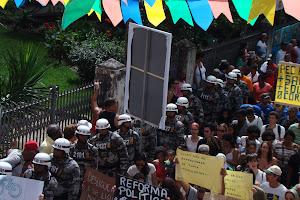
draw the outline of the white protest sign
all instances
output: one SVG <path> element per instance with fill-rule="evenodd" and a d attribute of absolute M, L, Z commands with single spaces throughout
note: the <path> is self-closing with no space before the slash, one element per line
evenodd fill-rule
<path fill-rule="evenodd" d="M 38 200 L 40 195 L 41 195 L 43 190 L 44 184 L 44 182 L 31 179 L 29 179 L 13 176 L 0 175 L 0 200 Z"/>

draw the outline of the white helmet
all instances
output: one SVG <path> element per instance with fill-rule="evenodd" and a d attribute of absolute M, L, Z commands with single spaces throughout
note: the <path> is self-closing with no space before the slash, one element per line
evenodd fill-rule
<path fill-rule="evenodd" d="M 54 144 L 53 146 L 52 144 L 53 148 L 65 151 L 66 155 L 67 154 L 69 153 L 71 144 L 70 143 L 67 139 L 63 138 L 60 138 L 56 139 Z"/>
<path fill-rule="evenodd" d="M 90 130 L 90 128 L 84 125 L 79 125 L 81 126 L 78 126 L 76 131 L 74 132 L 77 134 L 89 136 L 91 135 Z"/>
<path fill-rule="evenodd" d="M 97 120 L 96 124 L 95 129 L 101 130 L 110 128 L 111 127 L 107 119 L 103 118 L 102 118 L 98 120 Z"/>
<path fill-rule="evenodd" d="M 122 125 L 124 122 L 131 122 L 132 120 L 130 116 L 126 114 L 123 114 L 119 116 L 118 119 L 118 126 Z"/>
<path fill-rule="evenodd" d="M 0 164 L 0 174 L 5 175 L 12 175 L 12 167 L 10 163 L 1 161 Z"/>
<path fill-rule="evenodd" d="M 241 71 L 238 69 L 233 69 L 232 72 L 236 73 L 240 78 L 241 76 Z"/>
<path fill-rule="evenodd" d="M 182 84 L 181 89 L 181 91 L 188 91 L 192 92 L 192 88 L 190 84 L 186 83 L 184 84 Z"/>
<path fill-rule="evenodd" d="M 212 75 L 209 75 L 205 81 L 209 83 L 215 84 L 216 80 L 216 77 Z"/>
<path fill-rule="evenodd" d="M 174 103 L 169 103 L 166 107 L 166 112 L 176 112 L 177 113 L 178 112 L 177 105 L 173 104 Z"/>
<path fill-rule="evenodd" d="M 51 160 L 50 155 L 49 155 L 46 153 L 39 153 L 35 155 L 33 162 L 35 164 L 43 165 L 48 166 L 49 169 L 51 166 Z"/>
<path fill-rule="evenodd" d="M 187 98 L 185 97 L 179 97 L 177 100 L 176 105 L 179 106 L 184 106 L 186 108 L 190 107 L 189 106 L 189 102 Z"/>
<path fill-rule="evenodd" d="M 221 87 L 222 89 L 224 84 L 224 83 L 222 79 L 216 79 L 216 85 L 220 85 Z"/>
<path fill-rule="evenodd" d="M 228 79 L 237 80 L 237 74 L 233 72 L 229 72 L 227 76 L 226 76 Z"/>
<path fill-rule="evenodd" d="M 92 124 L 86 120 L 80 120 L 79 122 L 78 120 L 77 126 L 85 125 L 86 126 L 90 128 L 91 129 L 92 128 Z"/>

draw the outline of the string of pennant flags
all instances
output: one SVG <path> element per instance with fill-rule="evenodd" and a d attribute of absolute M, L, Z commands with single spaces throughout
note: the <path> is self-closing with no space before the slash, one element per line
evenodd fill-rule
<path fill-rule="evenodd" d="M 231 23 L 234 23 L 230 9 L 228 0 L 147 0 L 143 1 L 145 7 L 147 18 L 152 25 L 157 26 L 164 21 L 166 17 L 163 6 L 163 2 L 168 6 L 174 25 L 180 18 L 193 27 L 195 23 L 205 31 L 208 29 L 214 18 L 218 18 L 223 13 Z M 51 1 L 54 6 L 59 2 L 65 6 L 62 23 L 62 28 L 65 29 L 73 22 L 87 14 L 90 16 L 94 12 L 101 22 L 102 6 L 107 15 L 114 26 L 116 26 L 123 20 L 125 24 L 130 19 L 142 25 L 142 21 L 139 6 L 140 0 L 51 0 Z M 283 4 L 285 12 L 300 21 L 300 13 L 298 9 L 300 6 L 300 0 L 231 0 L 237 11 L 240 17 L 252 25 L 255 23 L 259 15 L 263 14 L 272 26 L 274 23 L 276 5 Z M 22 6 L 26 0 L 14 0 L 17 8 L 18 7 Z M 36 0 L 43 6 L 46 6 L 50 0 Z M 0 6 L 4 9 L 8 1 L 9 0 L 0 0 Z"/>

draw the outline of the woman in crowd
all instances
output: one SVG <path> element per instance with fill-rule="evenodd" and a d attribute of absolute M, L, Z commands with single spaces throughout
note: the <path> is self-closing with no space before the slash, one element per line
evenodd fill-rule
<path fill-rule="evenodd" d="M 260 146 L 259 150 L 258 151 L 258 159 L 259 169 L 263 171 L 263 170 L 267 169 L 271 166 L 274 165 L 278 165 L 277 159 L 274 157 L 273 156 L 272 147 L 268 142 L 264 141 Z"/>
<path fill-rule="evenodd" d="M 222 139 L 222 137 L 224 133 L 228 133 L 228 126 L 224 123 L 220 123 L 222 124 L 218 125 L 217 130 L 217 137 L 218 139 Z"/>
<path fill-rule="evenodd" d="M 233 140 L 233 136 L 232 135 L 228 133 L 224 133 L 222 137 L 223 144 L 224 148 L 224 153 L 226 157 L 226 161 L 229 166 L 233 169 L 238 165 L 238 153 L 239 153 L 238 149 L 235 148 L 235 144 Z"/>
<path fill-rule="evenodd" d="M 228 125 L 230 122 L 231 124 L 231 117 L 228 109 L 223 109 L 218 119 L 218 124 L 225 123 Z"/>
<path fill-rule="evenodd" d="M 239 171 L 244 171 L 246 167 L 247 163 L 246 161 L 247 155 L 256 153 L 256 142 L 251 140 L 249 140 L 248 142 L 247 140 L 246 147 L 244 149 L 243 148 L 239 157 Z"/>
<path fill-rule="evenodd" d="M 275 139 L 279 141 L 283 141 L 283 140 L 285 133 L 285 128 L 282 126 L 278 124 L 276 124 L 279 119 L 279 116 L 277 112 L 275 111 L 271 111 L 269 115 L 269 123 L 268 125 L 264 125 L 262 126 L 261 133 L 263 133 L 267 128 L 271 128 L 273 131 L 275 135 Z"/>
<path fill-rule="evenodd" d="M 185 142 L 185 146 L 187 146 L 188 150 L 188 151 L 196 153 L 196 152 L 198 141 L 202 139 L 202 138 L 203 137 L 199 136 L 199 133 L 200 127 L 198 123 L 192 123 L 190 129 L 190 131 L 191 135 L 188 135 L 186 138 Z"/>
<path fill-rule="evenodd" d="M 228 126 L 228 130 L 227 132 L 233 136 L 233 140 L 234 140 L 236 148 L 238 148 L 240 151 L 241 139 L 238 135 L 238 124 L 236 123 L 229 123 Z"/>
<path fill-rule="evenodd" d="M 254 83 L 253 86 L 253 91 L 254 97 L 256 100 L 256 101 L 260 102 L 261 100 L 261 94 L 270 92 L 268 93 L 272 94 L 272 86 L 268 83 L 265 82 L 266 77 L 265 76 L 264 74 L 260 74 L 258 77 L 258 82 Z"/>
<path fill-rule="evenodd" d="M 169 82 L 168 89 L 167 104 L 172 103 L 174 103 L 174 105 L 177 101 L 178 97 L 175 95 L 175 91 L 179 84 L 179 81 L 177 80 L 170 80 Z"/>
<path fill-rule="evenodd" d="M 133 178 L 136 174 L 143 174 L 147 183 L 151 185 L 157 186 L 158 185 L 157 180 L 156 169 L 154 165 L 150 163 L 147 163 L 146 154 L 144 153 L 139 153 L 137 154 L 136 155 L 134 159 L 135 163 L 135 164 L 130 167 L 129 168 L 127 171 L 129 178 Z"/>
<path fill-rule="evenodd" d="M 197 90 L 203 86 L 206 78 L 206 69 L 203 63 L 204 57 L 205 56 L 205 52 L 201 49 L 199 49 L 196 54 L 196 59 L 194 67 L 193 87 L 193 89 Z"/>
<path fill-rule="evenodd" d="M 180 193 L 180 188 L 178 183 L 173 179 L 168 177 L 167 177 L 163 179 L 161 183 L 161 187 L 164 188 L 168 189 L 168 196 L 170 200 L 185 200 L 185 198 L 181 192 Z"/>
<path fill-rule="evenodd" d="M 285 184 L 287 174 L 287 170 L 288 162 L 291 156 L 297 154 L 298 152 L 298 145 L 294 143 L 295 137 L 295 135 L 293 131 L 289 130 L 287 131 L 286 131 L 283 142 L 278 142 L 278 143 L 274 145 L 274 157 L 276 157 L 278 161 L 279 166 L 281 167 L 282 171 L 281 179 L 283 184 Z"/>
<path fill-rule="evenodd" d="M 155 153 L 157 159 L 153 161 L 154 166 L 156 167 L 157 183 L 159 183 L 165 178 L 167 173 L 165 169 L 166 166 L 165 165 L 166 156 L 166 152 L 165 147 L 162 146 L 158 146 Z"/>
<path fill-rule="evenodd" d="M 246 160 L 247 166 L 254 172 L 255 176 L 255 180 L 260 184 L 261 184 L 267 181 L 266 178 L 266 174 L 258 168 L 258 163 L 259 165 L 258 158 L 258 157 L 256 153 L 252 154 L 247 155 Z"/>

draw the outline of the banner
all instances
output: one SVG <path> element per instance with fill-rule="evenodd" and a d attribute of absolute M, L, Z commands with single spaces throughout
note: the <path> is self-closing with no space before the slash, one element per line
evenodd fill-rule
<path fill-rule="evenodd" d="M 279 62 L 279 66 L 277 82 L 276 89 L 275 101 L 276 103 L 289 105 L 296 106 L 300 107 L 300 66 L 299 64 L 283 62 Z"/>
<path fill-rule="evenodd" d="M 117 175 L 116 184 L 117 189 L 115 193 L 115 197 L 114 200 L 124 200 L 128 199 L 133 200 L 164 200 L 167 198 L 168 194 L 167 189 L 161 188 L 145 183 L 139 182 L 138 180 L 134 180 L 123 176 Z"/>
<path fill-rule="evenodd" d="M 253 194 L 252 190 L 253 184 L 253 176 L 252 174 L 235 171 L 231 171 L 227 170 L 227 174 L 224 181 L 225 183 L 225 196 L 227 196 L 239 199 L 246 200 L 252 200 L 253 198 Z"/>
<path fill-rule="evenodd" d="M 221 178 L 220 171 L 224 163 L 224 159 L 197 153 L 188 152 L 177 149 L 177 153 L 176 153 L 179 163 L 176 167 L 176 180 L 178 180 L 194 184 L 211 190 L 216 193 L 220 193 L 221 191 L 222 180 Z"/>
<path fill-rule="evenodd" d="M 87 166 L 86 171 L 84 178 L 84 182 L 82 190 L 81 198 L 79 199 L 84 200 L 92 200 L 96 199 L 105 200 L 113 200 L 114 196 L 114 190 L 113 188 L 115 184 L 115 178 L 112 178 L 103 174 L 96 170 L 89 167 L 88 168 Z"/>
<path fill-rule="evenodd" d="M 44 183 L 45 182 L 41 181 L 30 179 L 13 176 L 0 175 L 0 199 L 3 200 L 10 200 L 12 199 L 17 200 L 32 199 L 36 199 L 38 200 L 43 191 Z"/>

